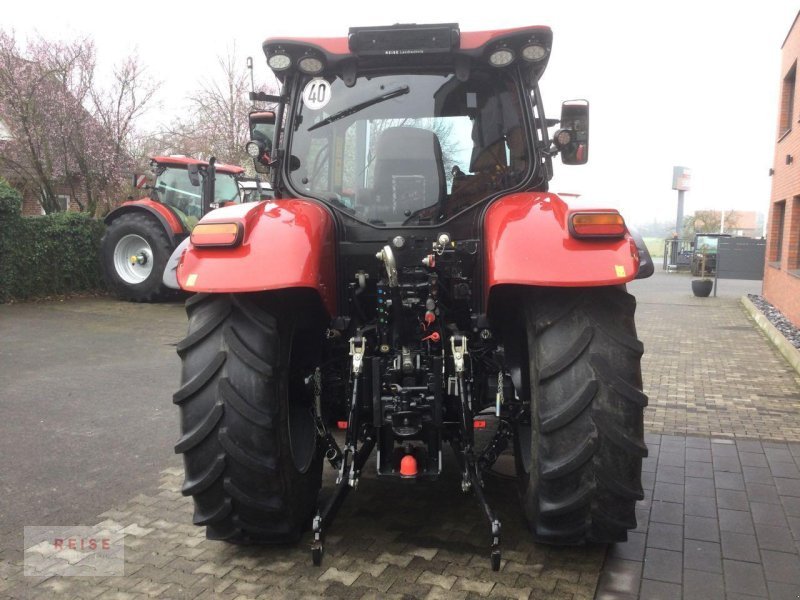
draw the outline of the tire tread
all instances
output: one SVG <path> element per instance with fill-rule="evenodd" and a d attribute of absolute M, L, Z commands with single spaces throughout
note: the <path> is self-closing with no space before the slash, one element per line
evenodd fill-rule
<path fill-rule="evenodd" d="M 641 482 L 641 459 L 648 454 L 643 437 L 643 412 L 648 397 L 642 392 L 641 359 L 644 345 L 637 339 L 634 322 L 635 298 L 619 287 L 563 290 L 527 290 L 522 304 L 527 333 L 531 392 L 532 403 L 533 445 L 536 452 L 530 463 L 534 465 L 532 473 L 525 472 L 520 452 L 534 450 L 516 446 L 521 497 L 530 528 L 537 540 L 557 544 L 624 541 L 628 530 L 636 526 L 635 502 L 643 498 Z"/>

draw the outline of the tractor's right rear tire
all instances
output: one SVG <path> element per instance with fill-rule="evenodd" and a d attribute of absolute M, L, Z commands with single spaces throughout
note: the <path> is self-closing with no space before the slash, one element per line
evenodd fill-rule
<path fill-rule="evenodd" d="M 190 332 L 177 346 L 183 362 L 181 386 L 173 399 L 180 409 L 182 435 L 174 449 L 184 455 L 185 477 L 182 493 L 194 497 L 194 524 L 206 526 L 207 538 L 242 544 L 295 542 L 310 524 L 321 482 L 322 457 L 318 447 L 312 409 L 313 400 L 303 379 L 314 370 L 316 331 L 300 325 L 312 321 L 296 306 L 288 309 L 286 301 L 274 296 L 245 294 L 198 294 L 186 301 Z"/>
<path fill-rule="evenodd" d="M 520 495 L 524 512 L 536 540 L 555 544 L 604 543 L 626 541 L 628 530 L 636 527 L 635 502 L 642 499 L 641 462 L 648 452 L 643 439 L 643 410 L 648 400 L 643 392 L 640 361 L 644 348 L 636 336 L 634 321 L 635 299 L 621 287 L 525 291 L 521 300 L 525 339 L 522 343 L 524 396 L 530 399 L 530 409 L 516 425 L 515 450 Z"/>

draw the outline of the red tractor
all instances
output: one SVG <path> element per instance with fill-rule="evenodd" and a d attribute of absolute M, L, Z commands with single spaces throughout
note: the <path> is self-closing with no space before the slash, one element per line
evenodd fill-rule
<path fill-rule="evenodd" d="M 239 201 L 238 176 L 244 173 L 243 168 L 217 163 L 212 159 L 208 162 L 182 156 L 156 156 L 151 159 L 151 167 L 155 177 L 155 184 L 144 186 L 149 192 L 148 197 L 123 203 L 105 218 L 107 229 L 101 243 L 101 258 L 106 280 L 111 290 L 121 299 L 144 302 L 162 299 L 171 291 L 162 284 L 163 271 L 169 257 L 180 242 L 187 237 L 198 220 L 209 210 L 225 203 Z M 143 176 L 134 176 L 138 188 L 146 180 Z M 216 179 L 210 196 L 204 190 L 212 183 L 212 179 Z"/>
<path fill-rule="evenodd" d="M 270 38 L 263 44 L 268 63 L 283 85 L 275 114 L 262 120 L 273 130 L 247 149 L 270 174 L 275 200 L 222 208 L 205 216 L 192 232 L 190 244 L 173 254 L 164 282 L 195 294 L 188 301 L 189 333 L 177 348 L 182 361 L 182 385 L 173 397 L 180 410 L 182 434 L 174 449 L 185 458 L 184 494 L 194 497 L 194 524 L 205 526 L 208 538 L 237 543 L 293 542 L 312 524 L 314 564 L 322 559 L 323 539 L 346 493 L 356 488 L 370 452 L 376 450 L 376 478 L 396 482 L 433 480 L 446 468 L 458 468 L 463 492 L 472 492 L 486 515 L 492 567 L 499 568 L 501 524 L 484 495 L 484 474 L 506 448 L 514 453 L 522 511 L 536 540 L 561 544 L 622 541 L 636 524 L 635 503 L 642 498 L 641 461 L 648 454 L 643 438 L 642 346 L 634 325 L 635 300 L 624 284 L 652 273 L 652 260 L 613 208 L 573 209 L 548 189 L 554 155 L 569 165 L 588 161 L 588 102 L 565 102 L 557 131 L 551 137 L 538 82 L 550 57 L 552 34 L 547 26 L 466 33 L 455 24 L 352 28 L 347 37 L 331 39 Z M 338 471 L 336 488 L 324 505 L 317 506 L 324 459 Z M 489 443 L 476 444 L 475 423 L 491 416 L 494 430 Z M 442 459 L 445 444 L 454 451 L 455 462 Z M 343 430 L 343 444 L 330 432 L 333 426 Z"/>

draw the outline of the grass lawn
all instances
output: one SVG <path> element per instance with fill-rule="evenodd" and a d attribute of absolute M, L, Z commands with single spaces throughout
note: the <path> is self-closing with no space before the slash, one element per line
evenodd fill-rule
<path fill-rule="evenodd" d="M 656 237 L 644 237 L 643 239 L 647 247 L 651 257 L 663 257 L 664 251 L 664 239 Z"/>

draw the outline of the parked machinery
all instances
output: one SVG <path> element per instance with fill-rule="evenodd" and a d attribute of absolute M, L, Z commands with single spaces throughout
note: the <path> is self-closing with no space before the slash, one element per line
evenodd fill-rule
<path fill-rule="evenodd" d="M 522 510 L 536 540 L 559 543 L 620 542 L 636 524 L 635 503 L 642 498 L 641 461 L 648 453 L 643 438 L 642 346 L 634 325 L 635 300 L 624 284 L 653 273 L 648 251 L 631 236 L 619 212 L 609 208 L 573 209 L 548 189 L 554 155 L 570 166 L 589 160 L 588 102 L 564 102 L 559 128 L 551 136 L 538 82 L 550 57 L 552 34 L 547 26 L 467 33 L 454 24 L 353 28 L 344 39 L 275 38 L 263 43 L 268 63 L 283 85 L 275 111 L 262 120 L 269 143 L 256 138 L 247 150 L 270 176 L 276 200 L 222 208 L 201 219 L 186 248 L 174 253 L 164 279 L 173 287 L 198 293 L 188 300 L 189 334 L 177 347 L 183 363 L 182 384 L 173 397 L 180 410 L 182 434 L 175 449 L 183 454 L 186 476 L 183 493 L 194 497 L 194 523 L 206 527 L 208 537 L 236 543 L 294 542 L 311 521 L 314 533 L 313 559 L 320 564 L 324 536 L 345 494 L 356 488 L 367 458 L 375 449 L 378 478 L 399 482 L 437 479 L 445 467 L 443 451 L 449 444 L 457 459 L 462 491 L 474 493 L 486 517 L 492 567 L 499 568 L 501 523 L 484 496 L 485 474 L 505 448 L 513 448 Z M 324 458 L 337 470 L 336 488 L 325 505 L 317 505 Z M 490 411 L 497 427 L 488 445 L 475 445 L 475 417 Z M 330 432 L 335 423 L 344 430 L 343 445 Z"/>
<path fill-rule="evenodd" d="M 148 190 L 148 197 L 125 202 L 105 218 L 107 230 L 101 242 L 101 259 L 107 284 L 120 299 L 143 302 L 161 300 L 170 292 L 162 283 L 162 275 L 169 256 L 181 241 L 187 237 L 200 218 L 208 211 L 225 204 L 239 202 L 238 176 L 245 172 L 243 168 L 218 163 L 213 159 L 207 162 L 183 156 L 156 156 L 151 159 L 151 167 L 156 181 L 151 185 L 145 184 L 147 177 L 134 175 L 135 184 Z"/>

